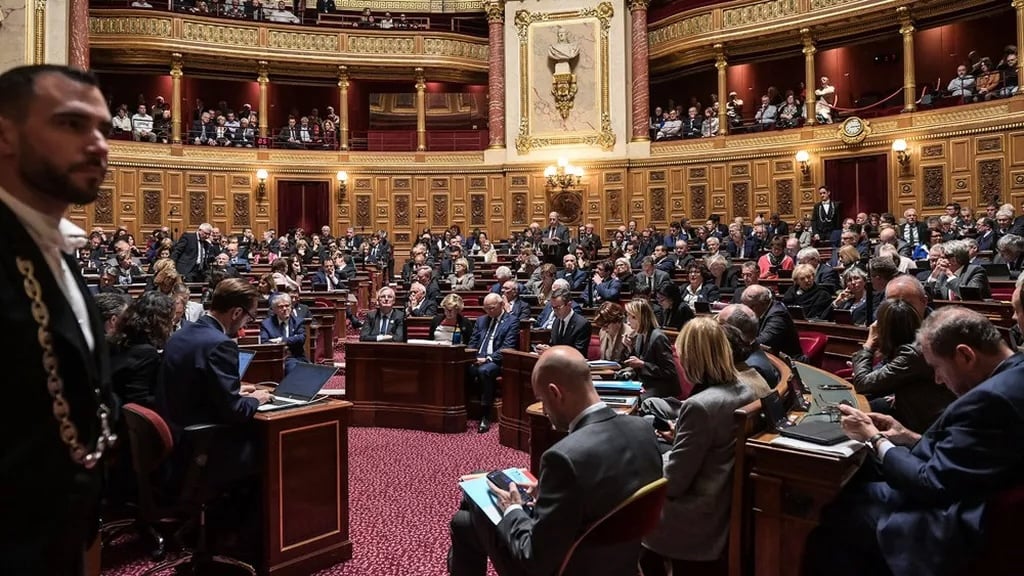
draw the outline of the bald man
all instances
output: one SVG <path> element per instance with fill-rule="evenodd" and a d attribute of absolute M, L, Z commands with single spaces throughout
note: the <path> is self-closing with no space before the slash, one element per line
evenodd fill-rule
<path fill-rule="evenodd" d="M 498 574 L 556 574 L 571 545 L 592 524 L 641 487 L 662 477 L 662 459 L 649 424 L 639 418 L 619 417 L 600 400 L 593 386 L 585 358 L 575 349 L 565 346 L 553 346 L 539 358 L 532 375 L 532 388 L 553 425 L 569 434 L 545 452 L 541 459 L 540 484 L 531 488 L 536 504 L 532 509 L 524 508 L 517 488 L 505 492 L 492 486 L 502 518 L 496 526 L 467 498 L 451 522 L 452 545 L 448 561 L 449 574 L 453 576 L 484 576 L 490 558 Z M 636 574 L 640 546 L 639 539 L 616 545 L 601 547 L 586 545 L 577 549 L 563 574 L 571 576 Z"/>
<path fill-rule="evenodd" d="M 909 275 L 901 275 L 894 278 L 888 282 L 885 288 L 885 299 L 901 299 L 911 304 L 921 317 L 922 319 L 926 317 L 930 314 L 931 310 L 928 306 L 928 299 L 924 287 L 920 281 L 914 277 Z"/>
<path fill-rule="evenodd" d="M 743 336 L 747 343 L 752 343 L 756 341 L 759 329 L 758 315 L 748 306 L 741 304 L 730 304 L 721 310 L 717 316 L 718 322 L 723 325 L 730 325 L 736 327 Z M 782 376 L 763 350 L 758 346 L 753 346 L 751 354 L 746 358 L 745 363 L 756 370 L 765 380 L 770 388 L 776 388 Z"/>

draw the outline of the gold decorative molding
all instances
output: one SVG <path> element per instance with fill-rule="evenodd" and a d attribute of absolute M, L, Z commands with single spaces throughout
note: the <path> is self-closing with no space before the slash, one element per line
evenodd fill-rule
<path fill-rule="evenodd" d="M 292 50 L 301 50 L 319 52 L 335 52 L 339 50 L 339 39 L 337 35 L 331 34 L 315 34 L 269 30 L 268 35 L 268 47 Z"/>
<path fill-rule="evenodd" d="M 652 0 L 628 0 L 628 9 L 630 12 L 637 11 L 643 11 L 647 10 Z"/>
<path fill-rule="evenodd" d="M 722 10 L 722 22 L 725 29 L 754 24 L 763 24 L 799 13 L 799 0 L 771 0 L 769 1 Z"/>
<path fill-rule="evenodd" d="M 601 2 L 597 6 L 570 11 L 554 12 L 531 12 L 523 9 L 516 12 L 515 23 L 519 40 L 520 86 L 520 124 L 515 143 L 518 154 L 526 154 L 535 149 L 565 145 L 597 146 L 606 151 L 614 148 L 616 138 L 611 126 L 609 72 L 609 31 L 614 12 L 611 2 Z M 532 89 L 530 77 L 529 29 L 532 24 L 539 22 L 586 19 L 595 18 L 599 24 L 599 60 L 601 67 L 599 105 L 601 117 L 601 128 L 596 132 L 587 134 L 553 135 L 533 135 L 530 122 L 530 93 Z"/>
<path fill-rule="evenodd" d="M 226 26 L 220 23 L 215 24 L 210 23 L 183 21 L 181 37 L 185 40 L 220 45 L 240 46 L 247 47 L 259 45 L 259 29 L 255 27 Z"/>
<path fill-rule="evenodd" d="M 172 18 L 148 17 L 116 18 L 90 17 L 89 22 L 90 35 L 120 35 L 138 37 L 170 37 L 172 33 Z"/>
<path fill-rule="evenodd" d="M 447 56 L 459 58 L 464 58 L 476 60 L 488 60 L 489 46 L 475 43 L 450 39 L 434 38 L 423 38 L 423 53 L 427 55 Z"/>
<path fill-rule="evenodd" d="M 487 16 L 487 21 L 490 23 L 504 23 L 505 0 L 483 0 L 482 6 Z"/>
<path fill-rule="evenodd" d="M 711 32 L 713 19 L 712 14 L 710 12 L 675 22 L 666 26 L 650 31 L 648 35 L 649 42 L 652 48 L 656 46 L 669 43 L 679 39 L 683 39 L 690 38 L 694 36 Z"/>
<path fill-rule="evenodd" d="M 353 53 L 386 55 L 393 54 L 415 54 L 415 38 L 411 37 L 356 36 L 348 36 L 348 51 Z"/>
<path fill-rule="evenodd" d="M 726 139 L 726 148 L 755 147 L 768 147 L 781 144 L 799 142 L 802 137 L 800 133 L 783 133 L 767 136 L 760 136 L 741 139 Z"/>
<path fill-rule="evenodd" d="M 810 0 L 810 10 L 819 10 L 836 7 L 853 2 L 856 0 Z"/>
<path fill-rule="evenodd" d="M 979 107 L 953 108 L 948 111 L 926 114 L 917 114 L 913 116 L 913 127 L 919 127 L 939 125 L 946 126 L 955 126 L 963 123 L 1004 116 L 1010 113 L 1010 108 L 1008 104 L 1000 104 L 991 106 Z"/>

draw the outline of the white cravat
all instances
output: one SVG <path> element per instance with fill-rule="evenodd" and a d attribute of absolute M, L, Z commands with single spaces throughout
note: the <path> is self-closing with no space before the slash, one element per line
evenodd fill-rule
<path fill-rule="evenodd" d="M 76 272 L 71 270 L 61 253 L 73 254 L 86 237 L 86 232 L 65 218 L 57 221 L 37 211 L 10 195 L 7 191 L 0 187 L 0 200 L 8 206 L 26 229 L 39 248 L 52 274 L 63 293 L 77 320 L 84 339 L 91 352 L 94 348 L 95 342 L 90 324 L 88 310 L 84 296 L 78 286 Z M 36 271 L 37 278 L 41 271 Z"/>

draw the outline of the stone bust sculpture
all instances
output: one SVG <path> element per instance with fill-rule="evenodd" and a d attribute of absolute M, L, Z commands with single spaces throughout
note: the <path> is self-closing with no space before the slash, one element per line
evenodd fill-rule
<path fill-rule="evenodd" d="M 562 27 L 557 27 L 557 41 L 549 49 L 548 57 L 555 62 L 554 74 L 570 74 L 572 71 L 571 61 L 579 56 L 579 47 L 578 43 L 570 41 L 568 34 Z"/>

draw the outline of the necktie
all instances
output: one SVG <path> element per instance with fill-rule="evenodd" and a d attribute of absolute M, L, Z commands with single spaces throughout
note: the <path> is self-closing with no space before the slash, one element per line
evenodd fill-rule
<path fill-rule="evenodd" d="M 197 235 L 197 265 L 198 263 L 201 267 L 203 263 L 203 242 Z"/>
<path fill-rule="evenodd" d="M 493 338 L 495 330 L 497 324 L 497 320 L 492 318 L 486 334 L 485 340 L 484 351 L 484 355 L 487 356 L 491 355 L 492 351 L 493 343 Z"/>
<path fill-rule="evenodd" d="M 552 227 L 550 229 L 550 234 L 549 238 L 554 239 L 555 237 L 555 229 L 556 228 Z"/>
<path fill-rule="evenodd" d="M 382 318 L 382 321 L 380 333 L 380 334 L 385 335 L 387 334 L 388 324 L 388 317 L 386 316 Z"/>

